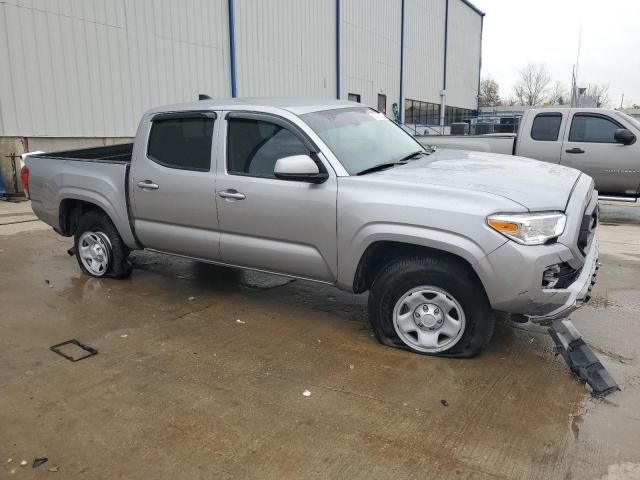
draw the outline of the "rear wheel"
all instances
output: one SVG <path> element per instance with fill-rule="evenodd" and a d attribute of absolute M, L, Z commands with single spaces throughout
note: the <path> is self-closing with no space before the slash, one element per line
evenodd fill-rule
<path fill-rule="evenodd" d="M 440 356 L 471 357 L 477 355 L 486 345 L 493 334 L 494 324 L 493 314 L 483 288 L 474 273 L 460 262 L 439 256 L 423 256 L 399 259 L 385 267 L 374 281 L 369 298 L 369 315 L 376 336 L 382 343 L 420 353 Z"/>
<path fill-rule="evenodd" d="M 91 276 L 119 278 L 127 277 L 131 272 L 131 266 L 127 259 L 129 254 L 129 250 L 122 240 L 117 230 L 107 215 L 100 211 L 92 210 L 83 215 L 78 224 L 74 239 L 75 254 L 79 265 L 83 272 Z"/>

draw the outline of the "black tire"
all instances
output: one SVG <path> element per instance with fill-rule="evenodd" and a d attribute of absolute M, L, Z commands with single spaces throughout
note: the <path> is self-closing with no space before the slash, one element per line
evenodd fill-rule
<path fill-rule="evenodd" d="M 95 277 L 124 278 L 128 277 L 132 270 L 132 266 L 128 260 L 130 250 L 123 242 L 116 228 L 108 216 L 100 210 L 90 210 L 81 217 L 76 230 L 74 238 L 74 249 L 76 258 L 81 269 L 86 274 Z M 79 246 L 80 237 L 86 232 L 99 232 L 108 238 L 110 245 L 109 262 L 103 274 L 95 274 L 86 268 L 81 258 Z"/>
<path fill-rule="evenodd" d="M 392 262 L 383 268 L 375 280 L 370 291 L 368 306 L 370 320 L 377 339 L 383 344 L 424 354 L 448 357 L 460 357 L 467 358 L 475 356 L 487 345 L 493 334 L 494 328 L 494 316 L 484 289 L 474 272 L 463 262 L 437 255 L 400 258 Z M 418 286 L 430 286 L 437 287 L 451 295 L 461 306 L 465 316 L 466 324 L 464 332 L 457 342 L 446 350 L 435 353 L 430 353 L 417 350 L 403 340 L 395 330 L 393 317 L 396 304 L 405 293 Z"/>

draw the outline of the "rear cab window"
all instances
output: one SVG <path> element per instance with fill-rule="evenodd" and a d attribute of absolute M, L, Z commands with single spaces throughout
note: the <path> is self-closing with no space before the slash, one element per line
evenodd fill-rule
<path fill-rule="evenodd" d="M 169 168 L 199 171 L 209 171 L 211 166 L 211 157 L 212 143 L 215 114 L 211 113 L 186 112 L 179 114 L 161 114 L 153 117 L 147 148 L 147 155 L 152 161 Z"/>
<path fill-rule="evenodd" d="M 538 141 L 557 141 L 559 136 L 560 127 L 562 122 L 562 113 L 539 113 L 534 119 L 531 130 L 531 139 Z"/>

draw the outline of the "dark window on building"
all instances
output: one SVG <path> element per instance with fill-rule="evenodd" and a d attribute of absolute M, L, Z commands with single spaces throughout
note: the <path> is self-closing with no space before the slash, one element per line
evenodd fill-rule
<path fill-rule="evenodd" d="M 450 106 L 446 106 L 445 111 L 445 125 L 451 125 L 451 123 L 456 123 L 463 122 L 470 123 L 471 119 L 477 116 L 477 110 L 466 109 Z"/>
<path fill-rule="evenodd" d="M 543 113 L 537 115 L 534 119 L 531 131 L 531 139 L 538 141 L 557 141 L 562 120 L 562 115 L 558 113 Z"/>
<path fill-rule="evenodd" d="M 214 118 L 200 117 L 198 118 L 176 118 L 153 121 L 149 137 L 147 154 L 150 159 L 166 167 L 189 170 L 209 171 L 211 163 L 211 153 Z"/>
<path fill-rule="evenodd" d="M 359 103 L 361 103 L 361 95 L 359 94 L 348 93 L 348 100 L 351 101 Z"/>
<path fill-rule="evenodd" d="M 439 125 L 440 109 L 440 105 L 432 103 L 406 99 L 405 102 L 405 118 L 404 123 L 408 124 L 425 125 Z"/>
<path fill-rule="evenodd" d="M 227 168 L 229 173 L 259 177 L 274 177 L 275 164 L 278 159 L 294 155 L 309 154 L 309 150 L 291 131 L 269 122 L 244 119 L 228 119 L 228 128 Z"/>
<path fill-rule="evenodd" d="M 386 109 L 387 99 L 386 95 L 382 94 L 378 94 L 378 111 L 386 115 Z"/>
<path fill-rule="evenodd" d="M 616 143 L 614 136 L 616 130 L 622 127 L 618 124 L 602 116 L 583 114 L 577 114 L 573 116 L 569 137 L 569 141 L 576 142 L 605 143 Z"/>

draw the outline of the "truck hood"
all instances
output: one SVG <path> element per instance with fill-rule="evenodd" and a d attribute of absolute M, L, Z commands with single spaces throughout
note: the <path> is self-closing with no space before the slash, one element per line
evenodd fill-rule
<path fill-rule="evenodd" d="M 479 152 L 470 152 L 458 150 L 437 150 L 433 153 L 403 165 L 372 174 L 378 177 L 385 177 L 391 181 L 399 181 L 423 185 L 434 185 L 459 189 L 480 191 L 504 197 L 520 204 L 531 211 L 564 210 L 576 182 L 581 174 L 578 170 L 522 157 Z"/>

